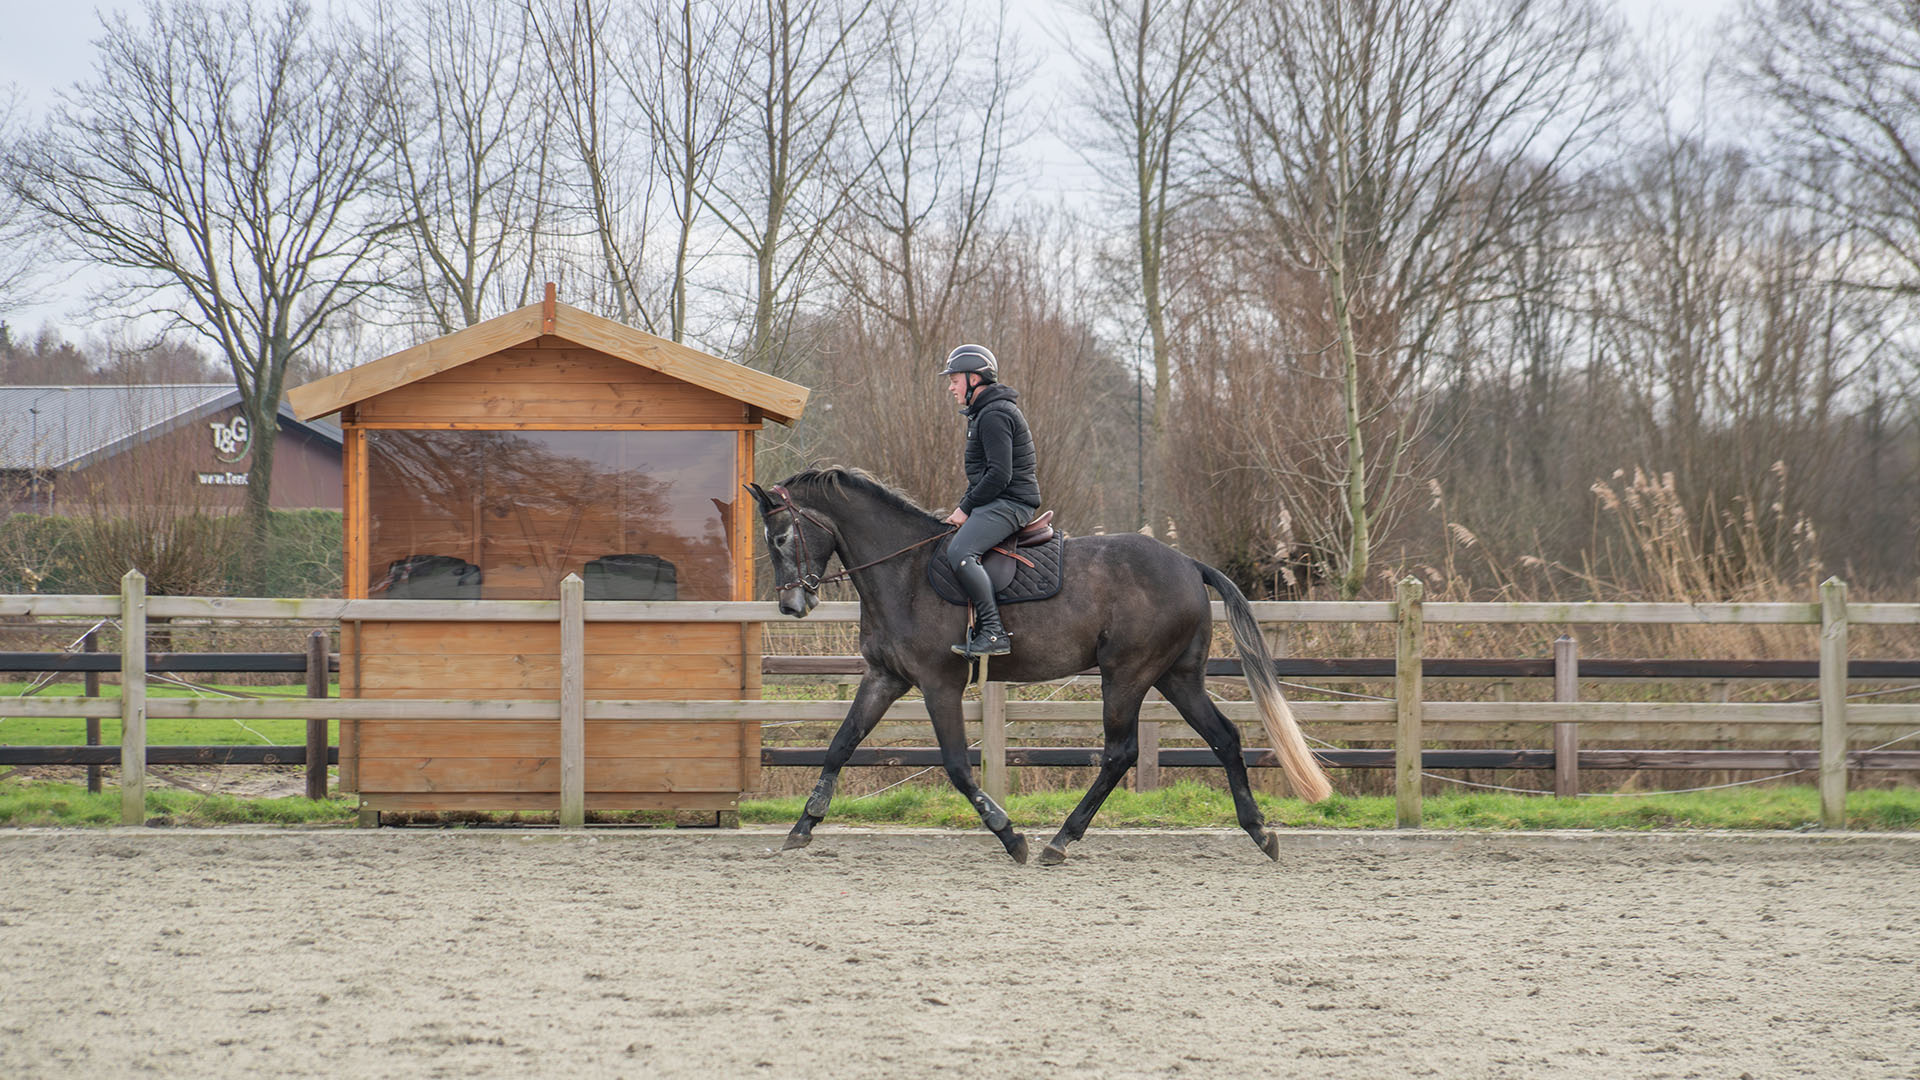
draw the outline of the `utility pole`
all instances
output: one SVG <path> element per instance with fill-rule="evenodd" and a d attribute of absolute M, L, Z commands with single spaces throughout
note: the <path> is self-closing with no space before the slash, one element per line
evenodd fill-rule
<path fill-rule="evenodd" d="M 1136 466 L 1137 488 L 1137 517 L 1136 532 L 1146 527 L 1144 501 L 1144 450 L 1143 369 L 1136 366 Z"/>

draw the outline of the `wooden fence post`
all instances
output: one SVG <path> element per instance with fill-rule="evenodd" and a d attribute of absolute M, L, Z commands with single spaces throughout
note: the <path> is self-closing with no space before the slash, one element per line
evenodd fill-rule
<path fill-rule="evenodd" d="M 1845 828 L 1845 804 L 1848 784 L 1846 714 L 1848 643 L 1847 585 L 1834 576 L 1821 584 L 1821 628 L 1819 674 L 1819 690 L 1821 709 L 1821 730 L 1819 764 L 1819 785 L 1822 821 L 1824 828 Z"/>
<path fill-rule="evenodd" d="M 1555 769 L 1554 775 L 1555 795 L 1562 798 L 1576 798 L 1580 790 L 1578 758 L 1579 750 L 1578 724 L 1569 722 L 1554 722 L 1552 729 Z M 1579 701 L 1577 642 L 1572 636 L 1563 633 L 1554 642 L 1554 702 L 1570 703 Z"/>
<path fill-rule="evenodd" d="M 139 825 L 145 822 L 147 608 L 146 579 L 140 571 L 132 568 L 122 579 L 122 613 L 123 651 L 121 669 L 122 693 L 121 769 L 122 825 Z"/>
<path fill-rule="evenodd" d="M 1004 807 L 1008 798 L 1009 774 L 1007 762 L 1006 700 L 1008 684 L 998 681 L 985 681 L 981 687 L 982 719 L 982 760 L 983 788 L 994 802 Z M 986 657 L 980 661 L 984 670 L 987 663 Z"/>
<path fill-rule="evenodd" d="M 1144 720 L 1137 723 L 1137 746 L 1138 754 L 1135 770 L 1135 790 L 1141 792 L 1155 790 L 1163 784 L 1160 763 L 1161 722 Z"/>
<path fill-rule="evenodd" d="M 1422 822 L 1423 713 L 1421 700 L 1424 635 L 1422 604 L 1423 585 L 1410 575 L 1398 583 L 1396 590 L 1396 616 L 1398 624 L 1396 655 L 1396 826 L 1402 828 L 1419 828 Z"/>
<path fill-rule="evenodd" d="M 89 747 L 101 745 L 101 722 L 99 717 L 89 717 L 85 719 L 86 743 Z M 87 767 L 87 791 L 93 795 L 102 792 L 102 770 L 100 765 L 90 763 Z M 84 674 L 84 696 L 91 698 L 100 697 L 100 672 L 90 670 Z M 83 653 L 95 654 L 99 651 L 98 630 L 96 626 L 87 632 L 82 641 Z"/>
<path fill-rule="evenodd" d="M 584 729 L 585 694 L 584 677 L 584 582 L 578 574 L 570 573 L 560 583 L 560 651 L 561 667 L 560 690 L 560 825 L 577 829 L 585 824 Z"/>
<path fill-rule="evenodd" d="M 323 718 L 309 718 L 306 723 L 306 797 L 310 799 L 326 799 L 328 787 L 328 721 Z M 307 698 L 312 699 L 326 699 L 329 689 L 329 641 L 326 631 L 315 629 L 309 634 L 306 652 Z"/>

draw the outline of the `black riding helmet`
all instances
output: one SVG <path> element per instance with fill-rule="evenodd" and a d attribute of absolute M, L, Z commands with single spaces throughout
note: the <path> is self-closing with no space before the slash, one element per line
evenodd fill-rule
<path fill-rule="evenodd" d="M 990 383 L 997 381 L 997 359 L 991 351 L 983 345 L 963 344 L 949 352 L 944 369 L 940 373 L 943 377 L 958 373 L 975 373 L 980 375 L 983 382 Z"/>

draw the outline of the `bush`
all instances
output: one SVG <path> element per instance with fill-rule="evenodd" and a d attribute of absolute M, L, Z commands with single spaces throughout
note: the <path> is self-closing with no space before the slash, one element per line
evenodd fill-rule
<path fill-rule="evenodd" d="M 267 550 L 261 554 L 260 578 L 266 595 L 280 597 L 340 596 L 343 579 L 343 514 L 338 510 L 310 509 L 271 512 Z M 231 584 L 237 586 L 239 577 L 230 577 Z"/>
<path fill-rule="evenodd" d="M 134 517 L 74 517 L 16 514 L 0 522 L 0 593 L 117 593 L 127 568 L 138 566 L 147 577 L 151 595 L 234 595 L 246 579 L 247 529 L 241 516 L 190 512 L 171 515 L 138 515 Z M 266 595 L 297 597 L 339 595 L 342 581 L 342 513 L 331 510 L 274 511 L 270 516 L 268 548 L 258 556 Z"/>

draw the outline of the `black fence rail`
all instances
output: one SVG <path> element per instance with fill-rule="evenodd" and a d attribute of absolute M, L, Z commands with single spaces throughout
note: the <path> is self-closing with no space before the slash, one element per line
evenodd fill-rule
<path fill-rule="evenodd" d="M 327 766 L 338 764 L 339 749 L 329 744 L 328 724 L 323 720 L 308 720 L 305 743 L 298 746 L 242 745 L 190 746 L 148 746 L 144 758 L 149 765 L 298 765 L 306 768 L 305 792 L 308 798 L 325 799 L 328 789 Z M 308 648 L 301 652 L 263 653 L 146 653 L 144 671 L 163 674 L 268 673 L 304 674 L 308 698 L 326 699 L 331 675 L 339 670 L 339 655 L 328 651 L 328 635 L 316 629 L 308 635 Z M 125 658 L 121 654 L 98 652 L 97 630 L 84 634 L 79 652 L 0 652 L 0 672 L 82 675 L 86 697 L 99 696 L 99 675 L 121 672 Z M 102 767 L 124 762 L 122 746 L 101 744 L 100 720 L 92 716 L 86 719 L 86 746 L 0 746 L 0 767 L 26 767 L 48 765 L 86 765 L 88 791 L 98 794 L 102 789 Z"/>
<path fill-rule="evenodd" d="M 271 673 L 306 674 L 310 664 L 305 653 L 146 653 L 146 669 L 150 672 L 181 673 Z M 65 674 L 119 673 L 123 659 L 119 653 L 82 652 L 0 652 L 0 672 Z M 339 655 L 329 653 L 327 667 L 329 674 L 340 670 Z"/>

